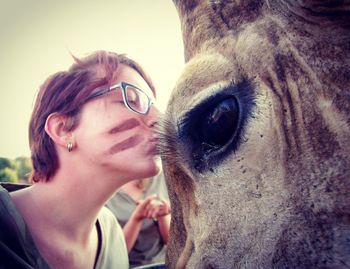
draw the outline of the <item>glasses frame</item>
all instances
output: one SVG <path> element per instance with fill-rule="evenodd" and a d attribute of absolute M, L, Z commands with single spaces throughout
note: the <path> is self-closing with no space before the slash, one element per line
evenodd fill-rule
<path fill-rule="evenodd" d="M 120 83 L 113 85 L 109 87 L 103 86 L 97 88 L 93 91 L 94 93 L 87 97 L 86 101 L 89 101 L 93 99 L 106 94 L 110 92 L 118 89 L 118 88 L 122 90 L 123 101 L 125 106 L 130 110 L 138 114 L 144 115 L 148 114 L 149 111 L 152 104 L 154 104 L 154 99 L 149 96 L 145 91 L 136 86 L 126 82 L 122 81 Z M 129 102 L 128 102 L 126 93 L 127 89 L 129 86 L 134 88 L 143 93 L 144 93 L 148 100 L 147 107 L 147 111 L 143 112 L 136 110 L 130 106 Z"/>

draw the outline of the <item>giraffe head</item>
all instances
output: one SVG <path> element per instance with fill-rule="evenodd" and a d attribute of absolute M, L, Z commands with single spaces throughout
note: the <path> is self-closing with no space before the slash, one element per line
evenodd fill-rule
<path fill-rule="evenodd" d="M 180 17 L 184 41 L 186 65 L 174 89 L 166 112 L 163 129 L 163 160 L 172 208 L 172 223 L 167 255 L 168 268 L 345 268 L 350 265 L 350 52 L 350 6 L 348 1 L 268 1 L 174 0 Z"/>

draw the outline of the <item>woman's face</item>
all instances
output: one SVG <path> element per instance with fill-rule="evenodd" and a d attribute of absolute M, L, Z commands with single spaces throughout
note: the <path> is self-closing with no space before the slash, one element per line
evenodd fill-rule
<path fill-rule="evenodd" d="M 156 144 L 154 130 L 154 125 L 157 120 L 159 113 L 156 107 L 152 105 L 147 115 L 137 114 L 126 107 L 123 101 L 121 88 L 118 88 L 106 94 L 95 98 L 86 103 L 82 108 L 80 122 L 76 129 L 72 131 L 75 143 L 74 151 L 79 155 L 79 159 L 92 168 L 103 169 L 117 175 L 117 177 L 126 181 L 134 179 L 140 179 L 156 175 L 159 171 L 160 167 L 159 157 L 156 154 Z M 118 69 L 117 78 L 112 85 L 118 84 L 122 81 L 133 85 L 139 88 L 151 93 L 149 87 L 142 77 L 133 69 L 125 65 L 120 65 Z M 103 73 L 102 69 L 98 71 Z"/>

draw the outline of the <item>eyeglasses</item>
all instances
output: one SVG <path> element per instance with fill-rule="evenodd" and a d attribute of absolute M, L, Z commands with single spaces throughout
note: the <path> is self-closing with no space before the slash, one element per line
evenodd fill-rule
<path fill-rule="evenodd" d="M 153 93 L 150 92 L 150 96 L 143 90 L 131 84 L 122 81 L 118 84 L 113 85 L 109 88 L 105 86 L 99 87 L 94 90 L 91 95 L 87 97 L 86 101 L 88 101 L 95 98 L 106 94 L 114 90 L 121 89 L 124 104 L 130 110 L 139 114 L 145 115 L 149 112 L 150 108 L 154 101 Z"/>

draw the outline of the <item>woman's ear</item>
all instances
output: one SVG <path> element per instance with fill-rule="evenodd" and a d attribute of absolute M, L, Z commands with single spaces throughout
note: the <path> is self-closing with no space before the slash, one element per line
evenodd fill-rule
<path fill-rule="evenodd" d="M 66 125 L 67 117 L 59 114 L 57 113 L 51 113 L 47 118 L 45 124 L 45 130 L 48 135 L 55 143 L 56 144 L 66 147 L 66 145 L 70 142 L 72 142 L 72 133 L 66 130 Z"/>

